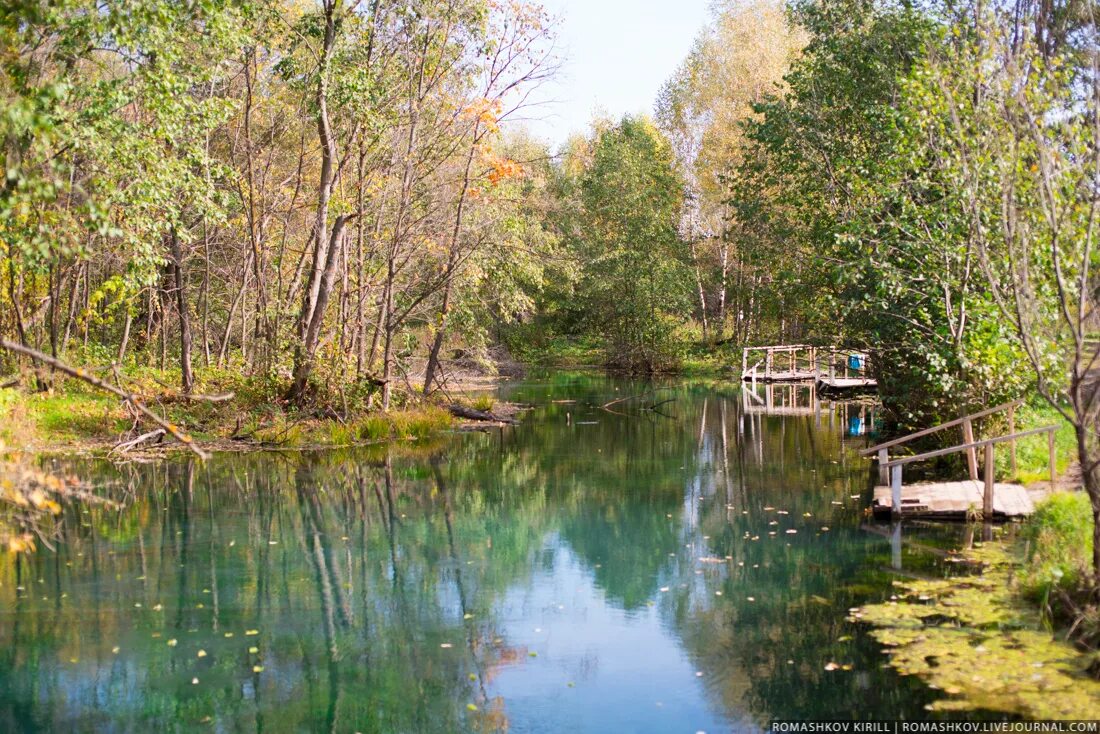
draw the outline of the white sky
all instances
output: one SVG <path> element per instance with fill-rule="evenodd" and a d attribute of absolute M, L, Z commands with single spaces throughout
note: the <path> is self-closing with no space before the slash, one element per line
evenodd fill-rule
<path fill-rule="evenodd" d="M 544 86 L 531 96 L 541 103 L 525 112 L 526 117 L 540 118 L 525 122 L 532 133 L 556 146 L 574 132 L 585 130 L 597 109 L 616 119 L 627 113 L 651 112 L 659 89 L 688 53 L 697 34 L 708 19 L 709 0 L 681 0 L 677 3 L 666 0 L 541 0 L 552 17 L 560 18 L 558 44 L 564 64 L 557 80 Z"/>

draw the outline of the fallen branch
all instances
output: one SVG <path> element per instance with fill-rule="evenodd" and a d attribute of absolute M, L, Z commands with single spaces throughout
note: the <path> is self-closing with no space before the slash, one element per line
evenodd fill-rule
<path fill-rule="evenodd" d="M 206 452 L 196 445 L 191 437 L 181 431 L 174 425 L 157 415 L 140 401 L 137 396 L 102 380 L 82 369 L 69 366 L 59 360 L 32 348 L 0 338 L 0 348 L 26 356 L 61 372 L 119 397 L 125 404 L 130 406 L 162 429 L 202 459 L 208 458 Z"/>
<path fill-rule="evenodd" d="M 509 417 L 499 416 L 490 412 L 482 411 L 470 408 L 457 404 L 452 404 L 448 406 L 448 411 L 454 416 L 471 420 L 487 421 L 500 423 L 515 424 L 519 421 Z"/>
<path fill-rule="evenodd" d="M 647 396 L 653 393 L 653 389 L 639 394 L 627 396 L 610 401 L 600 406 L 601 409 L 606 409 L 613 405 Z"/>
<path fill-rule="evenodd" d="M 148 440 L 164 436 L 166 432 L 163 428 L 159 428 L 141 435 L 131 440 L 118 444 L 112 448 L 108 455 L 117 451 L 124 452 Z"/>

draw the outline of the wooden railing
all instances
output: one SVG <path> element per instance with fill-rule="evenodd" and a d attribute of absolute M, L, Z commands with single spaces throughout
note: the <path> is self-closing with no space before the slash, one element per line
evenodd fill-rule
<path fill-rule="evenodd" d="M 1010 434 L 1015 433 L 1015 409 L 1022 404 L 1024 400 L 1016 400 L 961 417 L 930 428 L 924 429 L 859 451 L 861 456 L 877 455 L 880 482 L 886 485 L 888 478 L 886 471 L 888 465 L 892 463 L 889 456 L 890 449 L 916 439 L 931 435 L 943 430 L 958 426 L 961 427 L 963 444 L 967 454 L 968 473 L 971 480 L 978 480 L 976 445 L 982 442 L 975 442 L 973 430 L 973 421 L 1003 411 L 1008 411 L 1009 429 Z M 1013 474 L 1017 471 L 1017 459 L 1015 439 L 1011 443 L 1010 463 Z"/>
<path fill-rule="evenodd" d="M 901 491 L 903 465 L 963 451 L 973 452 L 980 448 L 984 450 L 984 469 L 983 518 L 992 518 L 993 509 L 995 445 L 1010 441 L 1014 447 L 1017 439 L 1045 433 L 1048 437 L 1048 464 L 1050 480 L 1052 485 L 1056 478 L 1055 435 L 1059 425 L 1050 425 L 1042 427 L 992 438 L 969 442 L 956 446 L 898 458 L 880 464 L 880 470 L 885 469 L 889 470 L 893 513 L 901 515 Z"/>

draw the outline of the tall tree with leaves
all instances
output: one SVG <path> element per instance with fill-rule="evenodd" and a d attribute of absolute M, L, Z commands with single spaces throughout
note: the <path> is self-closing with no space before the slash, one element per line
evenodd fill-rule
<path fill-rule="evenodd" d="M 584 273 L 579 288 L 591 327 L 603 338 L 608 366 L 633 372 L 658 372 L 678 365 L 680 346 L 676 331 L 686 315 L 690 281 L 683 244 L 676 229 L 682 204 L 683 184 L 674 169 L 671 147 L 651 121 L 646 118 L 624 117 L 619 124 L 599 131 L 592 146 L 591 162 L 579 180 L 582 240 L 579 246 L 584 260 Z"/>

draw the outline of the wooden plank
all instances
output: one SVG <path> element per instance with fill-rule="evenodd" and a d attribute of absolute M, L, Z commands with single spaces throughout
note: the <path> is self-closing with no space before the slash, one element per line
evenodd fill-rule
<path fill-rule="evenodd" d="M 963 417 L 962 429 L 963 443 L 970 447 L 965 449 L 969 476 L 972 481 L 978 478 L 976 454 L 976 450 L 973 446 L 974 438 L 972 419 L 968 417 Z"/>
<path fill-rule="evenodd" d="M 984 450 L 983 499 L 983 518 L 988 518 L 992 516 L 994 504 L 995 481 L 994 474 L 994 457 L 996 444 L 988 444 Z"/>
<path fill-rule="evenodd" d="M 984 482 L 969 480 L 954 482 L 917 483 L 901 487 L 900 514 L 904 517 L 916 517 L 950 519 L 963 519 L 970 513 L 978 511 L 983 505 L 985 491 Z M 1005 483 L 994 483 L 992 510 L 990 517 L 1017 517 L 1031 514 L 1034 510 L 1034 505 L 1026 489 L 1021 485 Z M 890 516 L 893 510 L 893 492 L 891 486 L 878 485 L 874 488 L 872 510 L 877 517 Z"/>

